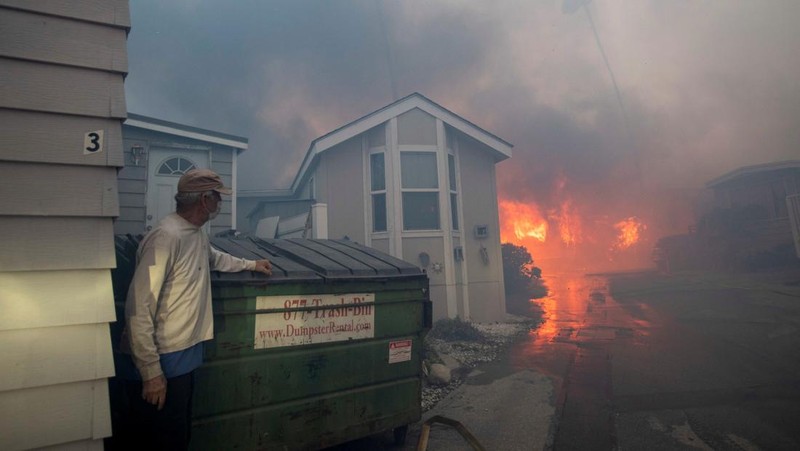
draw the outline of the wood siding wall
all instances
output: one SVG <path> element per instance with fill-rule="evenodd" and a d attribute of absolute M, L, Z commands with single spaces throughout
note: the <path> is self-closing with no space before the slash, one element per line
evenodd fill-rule
<path fill-rule="evenodd" d="M 127 68 L 126 39 L 130 25 L 128 0 L 79 0 L 68 2 L 56 0 L 0 0 L 0 184 L 3 194 L 0 212 L 0 346 L 0 449 L 23 449 L 58 445 L 84 449 L 102 449 L 102 439 L 111 434 L 107 381 L 114 373 L 108 324 L 115 321 L 110 271 L 115 266 L 113 220 L 120 212 L 117 170 L 124 164 L 121 124 L 126 115 L 123 83 Z M 102 131 L 102 152 L 85 152 L 87 133 Z"/>

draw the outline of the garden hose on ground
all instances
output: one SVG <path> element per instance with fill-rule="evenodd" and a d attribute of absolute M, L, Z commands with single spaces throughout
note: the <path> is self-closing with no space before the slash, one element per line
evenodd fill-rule
<path fill-rule="evenodd" d="M 476 451 L 485 451 L 485 449 L 478 441 L 460 422 L 438 415 L 430 418 L 423 423 L 422 429 L 418 443 L 417 451 L 426 451 L 431 427 L 432 423 L 441 423 L 455 428 L 459 433 L 471 446 Z"/>

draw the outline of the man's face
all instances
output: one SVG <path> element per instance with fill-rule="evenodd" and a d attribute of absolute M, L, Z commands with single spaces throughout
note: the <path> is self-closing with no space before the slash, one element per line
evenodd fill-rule
<path fill-rule="evenodd" d="M 209 215 L 207 220 L 211 220 L 215 218 L 221 210 L 221 206 L 222 202 L 221 196 L 217 191 L 212 191 L 211 194 L 204 195 L 205 207 Z"/>

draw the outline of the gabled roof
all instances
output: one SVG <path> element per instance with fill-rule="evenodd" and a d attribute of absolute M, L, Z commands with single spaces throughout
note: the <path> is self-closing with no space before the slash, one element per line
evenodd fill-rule
<path fill-rule="evenodd" d="M 737 179 L 747 176 L 781 170 L 794 169 L 800 170 L 800 160 L 790 160 L 786 161 L 777 162 L 748 166 L 739 168 L 712 180 L 706 183 L 706 188 L 712 188 Z"/>
<path fill-rule="evenodd" d="M 513 145 L 507 142 L 441 106 L 419 93 L 413 93 L 382 108 L 353 121 L 312 141 L 291 187 L 293 191 L 297 189 L 310 168 L 321 153 L 341 143 L 389 120 L 415 108 L 419 109 L 441 120 L 448 125 L 484 144 L 494 151 L 496 160 L 501 161 L 511 157 Z"/>
<path fill-rule="evenodd" d="M 124 125 L 154 131 L 175 135 L 216 144 L 228 146 L 236 148 L 240 152 L 248 149 L 248 138 L 223 133 L 194 127 L 136 114 L 128 113 Z"/>

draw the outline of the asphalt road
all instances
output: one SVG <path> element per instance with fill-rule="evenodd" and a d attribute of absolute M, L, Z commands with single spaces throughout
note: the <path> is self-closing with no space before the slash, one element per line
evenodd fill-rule
<path fill-rule="evenodd" d="M 606 276 L 559 275 L 547 280 L 552 292 L 544 305 L 550 316 L 537 335 L 513 349 L 510 365 L 517 370 L 532 369 L 550 375 L 556 388 L 555 415 L 549 447 L 557 450 L 672 449 L 800 449 L 800 311 L 800 286 L 782 284 L 788 277 L 759 278 L 695 276 L 656 277 L 650 276 L 614 277 L 615 298 L 611 294 Z M 800 281 L 792 275 L 787 280 Z"/>
<path fill-rule="evenodd" d="M 504 358 L 476 369 L 456 391 L 423 416 L 423 420 L 439 414 L 463 422 L 487 450 L 709 450 L 800 450 L 800 273 L 751 276 L 673 275 L 588 276 L 581 274 L 548 275 L 549 298 L 541 300 L 547 320 L 526 339 L 513 346 Z M 411 425 L 406 446 L 396 447 L 387 433 L 343 445 L 336 450 L 415 450 L 421 424 Z M 432 428 L 429 451 L 470 450 L 468 444 L 448 427 Z"/>

